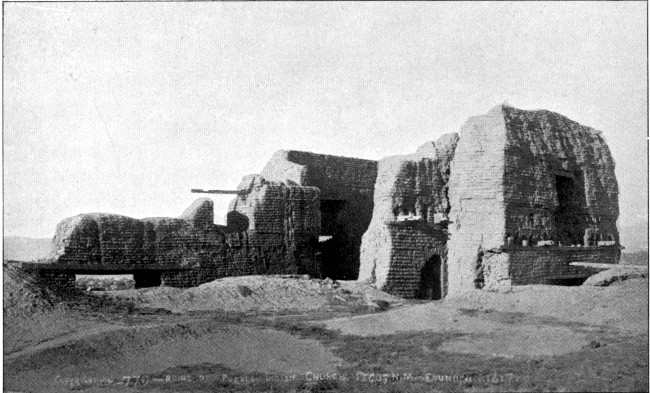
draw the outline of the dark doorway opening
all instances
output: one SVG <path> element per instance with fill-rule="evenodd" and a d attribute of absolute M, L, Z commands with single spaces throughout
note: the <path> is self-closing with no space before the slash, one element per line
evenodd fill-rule
<path fill-rule="evenodd" d="M 135 288 L 137 289 L 141 288 L 154 287 L 160 286 L 162 282 L 160 272 L 140 272 L 138 273 L 134 273 L 133 276 L 135 283 Z"/>
<path fill-rule="evenodd" d="M 558 240 L 564 245 L 582 244 L 585 228 L 582 211 L 585 204 L 583 194 L 577 185 L 574 177 L 556 175 L 555 180 L 558 203 L 558 207 L 555 216 L 555 223 L 557 231 Z"/>
<path fill-rule="evenodd" d="M 439 255 L 434 255 L 426 261 L 420 272 L 420 282 L 417 297 L 418 299 L 433 300 L 442 299 L 442 291 L 441 268 L 442 262 Z"/>
<path fill-rule="evenodd" d="M 543 284 L 547 285 L 568 286 L 581 286 L 588 278 L 588 276 L 567 276 L 563 277 L 559 276 L 557 277 L 548 277 L 543 280 Z"/>
<path fill-rule="evenodd" d="M 345 233 L 343 212 L 347 201 L 339 200 L 321 200 L 320 206 L 321 220 L 321 232 L 319 238 L 321 265 L 322 276 L 334 279 L 349 279 L 346 274 L 344 264 L 346 260 L 345 256 L 347 245 L 347 241 Z"/>
<path fill-rule="evenodd" d="M 346 202 L 342 200 L 321 200 L 320 208 L 321 218 L 321 236 L 334 236 L 337 231 L 338 223 L 342 222 L 341 218 L 342 212 L 345 206 Z"/>

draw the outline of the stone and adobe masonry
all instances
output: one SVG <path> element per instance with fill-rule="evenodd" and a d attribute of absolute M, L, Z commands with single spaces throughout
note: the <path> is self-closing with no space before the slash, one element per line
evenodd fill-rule
<path fill-rule="evenodd" d="M 240 194 L 231 204 L 227 217 L 227 226 L 223 229 L 226 235 L 226 256 L 222 263 L 233 267 L 237 275 L 264 274 L 309 274 L 313 276 L 320 276 L 320 264 L 316 254 L 320 224 L 319 212 L 320 200 L 320 192 L 318 188 L 293 185 L 277 182 L 270 182 L 258 175 L 252 175 L 244 178 L 238 187 Z"/>
<path fill-rule="evenodd" d="M 213 223 L 213 204 L 210 199 L 202 198 L 196 201 L 177 218 L 158 217 L 139 219 L 113 214 L 97 213 L 83 214 L 68 218 L 58 223 L 49 258 L 43 261 L 44 268 L 61 267 L 61 271 L 41 270 L 41 276 L 61 278 L 65 276 L 69 282 L 71 273 L 65 270 L 74 270 L 92 273 L 110 272 L 115 273 L 124 272 L 133 273 L 138 287 L 159 285 L 163 282 L 169 285 L 195 285 L 237 272 L 232 266 L 215 262 L 226 258 L 225 235 L 219 227 Z"/>
<path fill-rule="evenodd" d="M 364 235 L 361 251 L 361 267 L 358 280 L 367 281 L 388 292 L 405 297 L 425 297 L 440 298 L 447 285 L 444 262 L 447 252 L 446 246 L 448 235 L 447 226 L 449 209 L 448 188 L 450 166 L 458 139 L 458 134 L 445 134 L 436 141 L 424 144 L 412 155 L 387 157 L 379 161 L 377 181 L 375 187 L 373 216 L 370 226 Z"/>
<path fill-rule="evenodd" d="M 133 272 L 138 287 L 155 285 L 192 286 L 221 277 L 254 274 L 305 274 L 336 279 L 359 279 L 390 293 L 409 298 L 436 299 L 471 289 L 506 290 L 513 285 L 555 282 L 584 278 L 594 272 L 570 265 L 574 262 L 617 263 L 621 253 L 616 225 L 618 214 L 618 191 L 612 156 L 600 132 L 548 111 L 524 111 L 501 104 L 485 114 L 469 118 L 459 131 L 421 145 L 414 154 L 390 157 L 375 161 L 289 150 L 276 152 L 259 175 L 244 176 L 229 209 L 226 226 L 214 225 L 212 201 L 200 198 L 178 218 L 153 218 L 137 219 L 111 214 L 85 214 L 66 219 L 57 226 L 51 256 L 43 263 L 53 269 L 40 271 L 43 278 L 70 285 L 72 268 Z"/>
<path fill-rule="evenodd" d="M 319 250 L 322 275 L 336 279 L 357 279 L 359 270 L 361 240 L 369 225 L 373 214 L 373 193 L 377 176 L 377 161 L 318 154 L 298 151 L 280 151 L 275 153 L 260 175 L 266 180 L 307 187 L 314 187 L 320 190 L 320 205 L 318 211 L 320 215 Z"/>
<path fill-rule="evenodd" d="M 507 290 L 510 286 L 585 278 L 594 271 L 569 265 L 573 262 L 617 263 L 620 255 L 616 222 L 618 215 L 618 191 L 611 154 L 600 132 L 572 121 L 561 115 L 547 111 L 524 111 L 500 104 L 484 115 L 470 118 L 457 134 L 446 135 L 430 144 L 433 151 L 427 155 L 422 149 L 412 156 L 391 157 L 380 160 L 373 219 L 362 246 L 360 279 L 375 284 L 378 288 L 401 296 L 436 299 L 449 294 L 458 294 L 470 289 Z"/>
<path fill-rule="evenodd" d="M 611 154 L 600 132 L 572 121 L 561 115 L 547 111 L 525 111 L 500 104 L 485 115 L 470 118 L 462 127 L 451 170 L 449 193 L 451 207 L 447 264 L 449 293 L 459 293 L 471 288 L 503 289 L 513 285 L 541 283 L 546 279 L 564 275 L 568 277 L 583 273 L 568 263 L 587 261 L 617 263 L 620 255 L 616 225 L 618 214 L 618 189 Z"/>

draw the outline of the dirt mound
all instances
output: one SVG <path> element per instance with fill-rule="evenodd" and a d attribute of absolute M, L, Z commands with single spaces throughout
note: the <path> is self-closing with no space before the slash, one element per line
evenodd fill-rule
<path fill-rule="evenodd" d="M 615 282 L 628 280 L 634 278 L 643 278 L 648 277 L 648 267 L 644 266 L 631 266 L 617 266 L 594 275 L 589 278 L 582 284 L 586 286 L 607 286 Z"/>
<path fill-rule="evenodd" d="M 3 308 L 3 353 L 6 354 L 37 343 L 43 340 L 65 334 L 76 329 L 85 323 L 79 320 L 79 316 L 70 312 L 69 305 L 73 303 L 71 294 L 59 293 L 56 289 L 39 285 L 34 278 L 22 270 L 9 264 L 3 264 L 3 293 L 4 297 Z"/>
<path fill-rule="evenodd" d="M 5 355 L 37 344 L 41 342 L 91 329 L 95 326 L 102 325 L 102 321 L 108 318 L 107 315 L 123 315 L 128 313 L 133 307 L 128 303 L 111 299 L 92 296 L 84 291 L 64 291 L 57 288 L 39 284 L 35 278 L 23 270 L 14 265 L 5 263 L 3 267 L 3 351 Z"/>
<path fill-rule="evenodd" d="M 81 337 L 35 348 L 5 357 L 5 387 L 29 391 L 66 392 L 74 388 L 102 392 L 107 391 L 105 387 L 75 385 L 66 382 L 65 377 L 84 376 L 86 381 L 112 380 L 111 385 L 123 392 L 125 386 L 119 386 L 124 376 L 147 376 L 163 378 L 166 370 L 172 367 L 183 366 L 189 370 L 200 365 L 211 364 L 223 365 L 239 374 L 255 372 L 266 373 L 322 373 L 335 371 L 341 360 L 316 341 L 296 338 L 288 333 L 265 329 L 225 324 L 213 321 L 202 321 L 193 323 L 156 326 L 141 326 L 92 332 Z M 221 379 L 222 374 L 209 377 Z"/>
<path fill-rule="evenodd" d="M 50 288 L 39 286 L 36 282 L 35 278 L 16 267 L 7 264 L 3 264 L 3 294 L 4 298 L 3 307 L 3 316 L 27 315 L 46 310 L 51 310 L 54 305 L 61 300 L 61 294 Z"/>
<path fill-rule="evenodd" d="M 380 300 L 393 304 L 398 304 L 404 300 L 377 290 L 368 285 L 351 281 L 340 281 L 310 279 L 297 276 L 242 276 L 222 278 L 193 288 L 186 289 L 167 287 L 161 287 L 133 290 L 120 291 L 102 294 L 102 296 L 112 296 L 131 301 L 140 307 L 164 308 L 176 312 L 212 310 L 239 312 L 257 311 L 267 312 L 295 310 L 299 312 L 323 308 L 333 303 L 341 305 L 376 307 L 375 301 Z"/>

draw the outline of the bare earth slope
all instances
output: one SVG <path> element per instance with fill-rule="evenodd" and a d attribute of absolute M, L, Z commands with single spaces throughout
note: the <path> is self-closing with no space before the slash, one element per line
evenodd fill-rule
<path fill-rule="evenodd" d="M 336 282 L 285 276 L 255 276 L 220 279 L 192 289 L 158 288 L 91 293 L 81 292 L 69 297 L 34 286 L 21 272 L 5 268 L 4 351 L 4 390 L 27 392 L 67 392 L 77 390 L 92 392 L 181 391 L 316 391 L 375 392 L 381 385 L 355 380 L 357 372 L 423 372 L 473 373 L 490 370 L 514 376 L 516 385 L 465 385 L 454 382 L 438 386 L 437 391 L 476 391 L 549 390 L 591 390 L 608 387 L 612 390 L 647 390 L 647 381 L 638 376 L 647 373 L 648 277 L 617 281 L 608 286 L 557 287 L 536 285 L 517 287 L 510 293 L 471 292 L 461 296 L 428 303 L 403 300 L 383 293 L 363 283 L 348 281 Z M 351 378 L 346 381 L 314 383 L 305 380 L 307 373 L 341 373 Z M 425 381 L 401 381 L 387 391 L 436 391 Z M 132 376 L 164 379 L 146 386 L 127 385 L 122 378 Z M 279 382 L 269 385 L 264 376 L 293 374 L 300 379 L 289 383 Z M 206 376 L 207 381 L 166 382 L 170 375 Z M 233 375 L 261 380 L 232 380 Z M 318 327 L 323 324 L 327 329 L 340 330 L 341 335 Z M 103 385 L 98 382 L 102 378 L 111 381 Z M 526 371 L 529 366 L 542 371 Z"/>
<path fill-rule="evenodd" d="M 587 331 L 608 328 L 632 334 L 648 334 L 648 279 L 631 279 L 624 285 L 605 287 L 593 287 L 589 286 L 569 287 L 535 285 L 516 287 L 512 293 L 494 293 L 477 291 L 446 300 L 392 310 L 385 313 L 330 320 L 324 325 L 329 329 L 339 330 L 344 334 L 367 336 L 389 335 L 398 332 L 428 331 L 435 332 L 455 331 L 470 334 L 462 339 L 445 343 L 442 350 L 510 357 L 556 355 L 578 350 L 587 344 Z M 581 332 L 570 328 L 569 324 L 582 324 Z"/>
<path fill-rule="evenodd" d="M 218 371 L 235 370 L 239 373 L 318 373 L 335 372 L 342 361 L 315 340 L 298 338 L 287 333 L 256 326 L 239 325 L 210 312 L 303 312 L 325 309 L 332 305 L 375 306 L 373 299 L 401 300 L 357 282 L 334 283 L 330 280 L 312 280 L 293 277 L 272 277 L 256 276 L 222 279 L 195 288 L 181 289 L 164 287 L 99 293 L 95 294 L 77 293 L 77 301 L 90 303 L 89 307 L 65 304 L 71 300 L 33 285 L 27 276 L 10 268 L 5 270 L 4 369 L 5 385 L 22 391 L 43 392 L 69 391 L 70 384 L 58 384 L 62 377 L 83 376 L 112 379 L 110 386 L 88 386 L 86 391 L 123 391 L 127 387 L 118 385 L 124 375 L 157 375 L 170 368 L 206 365 Z M 163 313 L 140 318 L 137 310 L 161 310 L 173 310 L 174 314 Z M 188 315 L 183 313 L 199 310 L 209 313 Z"/>
<path fill-rule="evenodd" d="M 160 374 L 167 369 L 180 366 L 194 366 L 204 364 L 220 365 L 240 372 L 277 373 L 334 372 L 340 361 L 318 342 L 294 337 L 284 332 L 226 324 L 215 324 L 209 321 L 181 324 L 125 327 L 121 329 L 97 332 L 30 353 L 9 357 L 4 368 L 5 386 L 17 386 L 28 391 L 41 392 L 69 391 L 69 386 L 57 386 L 57 377 L 83 376 L 109 378 L 117 382 L 124 376 Z M 91 386 L 89 391 L 108 391 L 98 386 Z"/>
<path fill-rule="evenodd" d="M 131 301 L 140 306 L 169 309 L 174 312 L 180 312 L 204 310 L 216 310 L 236 312 L 249 312 L 253 311 L 266 312 L 294 310 L 300 312 L 325 308 L 332 302 L 342 304 L 353 302 L 363 304 L 370 303 L 374 300 L 383 300 L 395 303 L 402 299 L 377 290 L 368 285 L 352 281 L 333 282 L 329 280 L 313 280 L 292 276 L 244 276 L 223 278 L 192 288 L 185 289 L 166 287 L 161 287 L 113 292 L 106 294 Z"/>

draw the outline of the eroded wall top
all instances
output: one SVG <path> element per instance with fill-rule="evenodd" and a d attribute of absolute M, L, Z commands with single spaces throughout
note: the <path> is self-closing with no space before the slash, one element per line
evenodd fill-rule
<path fill-rule="evenodd" d="M 361 260 L 359 279 L 373 284 L 383 290 L 409 297 L 417 296 L 423 266 L 435 254 L 439 258 L 445 255 L 447 214 L 449 210 L 447 191 L 451 164 L 458 139 L 458 134 L 445 134 L 434 142 L 428 142 L 419 147 L 415 154 L 388 157 L 379 161 L 377 181 L 374 192 L 374 209 L 371 223 L 364 235 L 361 250 Z M 435 288 L 440 291 L 443 284 L 439 282 Z"/>
<path fill-rule="evenodd" d="M 447 190 L 450 171 L 450 166 L 458 140 L 458 134 L 453 133 L 444 135 L 434 142 L 427 142 L 419 147 L 415 154 L 386 157 L 379 161 L 378 174 L 374 192 L 374 205 L 373 220 L 378 222 L 406 220 L 421 220 L 428 223 L 445 220 L 449 209 Z"/>
<path fill-rule="evenodd" d="M 286 151 L 282 150 L 275 153 L 261 172 L 261 176 L 270 181 L 276 181 L 289 184 L 318 187 L 321 191 L 321 199 L 344 199 L 352 193 L 360 193 L 371 196 L 377 174 L 377 162 L 372 160 L 326 155 L 292 150 Z"/>
<path fill-rule="evenodd" d="M 585 232 L 593 232 L 591 236 L 602 238 L 614 237 L 617 241 L 616 221 L 618 217 L 618 187 L 614 171 L 615 164 L 608 147 L 600 132 L 571 120 L 559 114 L 544 110 L 530 111 L 501 106 L 507 130 L 505 152 L 504 195 L 507 212 L 506 228 L 509 234 L 532 237 L 534 241 L 546 238 L 567 244 L 583 244 Z"/>

